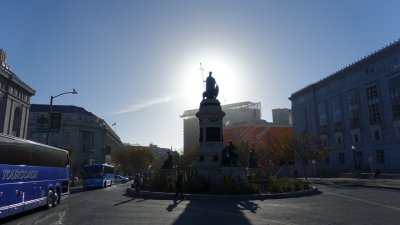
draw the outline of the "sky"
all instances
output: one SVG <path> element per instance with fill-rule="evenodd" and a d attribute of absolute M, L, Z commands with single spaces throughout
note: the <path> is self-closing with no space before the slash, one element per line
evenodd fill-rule
<path fill-rule="evenodd" d="M 183 147 L 183 120 L 179 117 L 185 110 L 198 108 L 204 91 L 203 80 L 211 70 L 220 90 L 218 98 L 222 105 L 244 101 L 260 102 L 262 106 L 262 119 L 272 122 L 272 108 L 291 108 L 290 97 L 292 93 L 333 73 L 399 39 L 400 1 L 344 0 L 329 1 L 325 0 L 213 0 L 149 0 L 145 1 L 135 0 L 71 0 L 67 1 L 41 0 L 0 0 L 1 18 L 0 47 L 7 51 L 7 62 L 13 72 L 37 92 L 31 99 L 32 104 L 49 104 L 51 96 L 76 89 L 79 95 L 63 95 L 54 99 L 54 105 L 73 105 L 81 107 L 103 119 L 111 126 L 115 122 L 114 128 L 124 143 L 146 145 L 152 144 L 180 151 Z"/>

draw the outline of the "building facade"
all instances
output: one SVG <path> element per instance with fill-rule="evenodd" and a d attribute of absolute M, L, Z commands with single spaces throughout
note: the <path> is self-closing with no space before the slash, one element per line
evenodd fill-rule
<path fill-rule="evenodd" d="M 277 124 L 288 125 L 292 125 L 292 113 L 291 109 L 283 108 L 279 108 L 277 109 L 273 109 L 272 111 L 273 123 Z"/>
<path fill-rule="evenodd" d="M 28 120 L 30 105 L 30 97 L 35 96 L 35 91 L 25 83 L 16 75 L 12 72 L 10 66 L 6 64 L 6 54 L 4 50 L 0 48 L 0 132 L 3 133 L 26 139 L 27 131 Z"/>
<path fill-rule="evenodd" d="M 312 135 L 320 137 L 324 146 L 328 147 L 331 151 L 325 163 L 315 166 L 322 167 L 330 173 L 337 173 L 360 169 L 364 171 L 379 170 L 383 172 L 400 172 L 400 41 L 397 41 L 354 63 L 325 78 L 306 87 L 292 94 L 289 98 L 292 102 L 293 126 L 295 134 L 306 132 Z"/>
<path fill-rule="evenodd" d="M 73 106 L 53 105 L 53 113 L 57 115 L 56 117 L 53 116 L 52 121 L 53 126 L 50 130 L 49 141 L 49 145 L 66 149 L 72 149 L 72 172 L 78 176 L 82 166 L 91 163 L 111 163 L 110 153 L 113 151 L 119 150 L 123 145 L 119 137 L 107 123 L 102 119 L 80 107 Z M 48 119 L 49 105 L 32 104 L 29 117 L 28 131 L 28 135 L 27 139 L 42 143 L 46 143 L 46 139 L 48 128 Z M 53 118 L 58 118 L 57 121 Z"/>

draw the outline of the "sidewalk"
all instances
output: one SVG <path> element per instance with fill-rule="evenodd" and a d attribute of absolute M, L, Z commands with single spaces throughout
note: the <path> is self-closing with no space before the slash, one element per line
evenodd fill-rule
<path fill-rule="evenodd" d="M 389 179 L 385 178 L 372 179 L 372 178 L 367 179 L 365 178 L 355 178 L 341 177 L 339 178 L 309 178 L 309 181 L 314 184 L 334 185 L 349 186 L 371 187 L 374 188 L 382 188 L 400 190 L 400 179 L 394 178 Z"/>

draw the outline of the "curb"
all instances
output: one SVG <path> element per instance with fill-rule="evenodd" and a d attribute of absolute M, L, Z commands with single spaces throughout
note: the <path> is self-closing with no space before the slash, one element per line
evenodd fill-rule
<path fill-rule="evenodd" d="M 270 194 L 248 195 L 222 195 L 200 194 L 185 194 L 185 199 L 188 200 L 260 200 L 271 199 L 290 198 L 294 198 L 314 195 L 322 193 L 314 186 L 310 189 L 301 191 L 284 193 Z M 155 192 L 146 191 L 142 191 L 139 195 L 135 193 L 135 189 L 127 188 L 126 191 L 126 195 L 132 197 L 136 197 L 152 199 L 170 199 L 168 200 L 174 199 L 175 193 Z"/>
<path fill-rule="evenodd" d="M 366 184 L 359 182 L 338 183 L 332 182 L 316 181 L 311 182 L 315 185 L 321 185 L 338 186 L 357 187 L 373 188 L 378 189 L 398 190 L 400 190 L 400 187 L 388 186 L 373 184 Z"/>

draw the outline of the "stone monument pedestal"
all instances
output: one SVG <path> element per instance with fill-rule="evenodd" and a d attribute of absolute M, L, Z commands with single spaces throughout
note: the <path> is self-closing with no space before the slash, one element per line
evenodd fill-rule
<path fill-rule="evenodd" d="M 174 169 L 160 169 L 159 171 L 161 175 L 167 176 L 175 178 L 177 176 L 177 172 L 176 168 L 172 168 Z"/>
<path fill-rule="evenodd" d="M 230 179 L 238 183 L 247 183 L 246 170 L 242 167 L 234 166 L 221 166 L 221 158 L 224 147 L 222 129 L 222 121 L 225 114 L 222 110 L 220 103 L 217 99 L 203 99 L 200 105 L 199 111 L 196 115 L 199 119 L 200 131 L 200 135 L 199 139 L 200 145 L 198 154 L 192 164 L 194 170 L 196 170 L 201 175 L 209 179 L 214 184 L 220 184 L 225 179 Z"/>
<path fill-rule="evenodd" d="M 197 156 L 193 163 L 193 168 L 199 168 L 206 169 L 219 167 L 221 163 L 221 153 L 224 147 L 223 143 L 222 126 L 222 121 L 225 114 L 222 110 L 220 103 L 217 99 L 203 99 L 200 104 L 199 111 L 195 114 L 199 119 L 200 134 L 199 141 L 200 142 L 199 151 Z"/>

